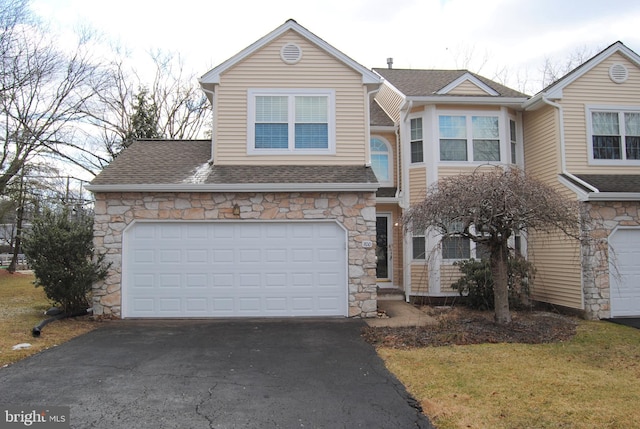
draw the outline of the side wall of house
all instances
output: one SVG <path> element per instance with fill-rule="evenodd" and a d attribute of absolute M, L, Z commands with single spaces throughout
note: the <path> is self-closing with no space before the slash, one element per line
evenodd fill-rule
<path fill-rule="evenodd" d="M 293 31 L 289 31 L 225 72 L 216 91 L 216 107 L 214 113 L 217 117 L 218 127 L 215 131 L 215 163 L 219 165 L 258 164 L 314 164 L 318 165 L 347 164 L 365 164 L 368 151 L 369 139 L 367 119 L 368 99 L 361 75 Z M 249 88 L 288 89 L 324 89 L 335 90 L 335 125 L 336 153 L 325 155 L 284 154 L 280 155 L 247 155 L 248 93 Z M 280 48 L 289 43 L 294 43 L 302 49 L 302 58 L 297 64 L 287 64 L 281 59 Z"/>
<path fill-rule="evenodd" d="M 559 232 L 555 234 L 545 234 L 530 232 L 527 242 L 528 259 L 535 264 L 537 271 L 532 290 L 532 299 L 576 309 L 583 309 L 580 260 L 580 246 L 577 240 L 571 239 Z M 524 113 L 524 153 L 526 161 L 525 168 L 528 173 L 543 181 L 572 199 L 577 197 L 559 182 L 557 176 L 561 171 L 560 142 L 557 110 L 549 105 L 536 110 Z"/>

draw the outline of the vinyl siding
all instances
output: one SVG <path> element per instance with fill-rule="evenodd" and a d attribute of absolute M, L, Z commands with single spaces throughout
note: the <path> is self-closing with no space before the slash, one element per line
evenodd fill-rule
<path fill-rule="evenodd" d="M 411 204 L 424 200 L 426 196 L 427 187 L 426 182 L 426 167 L 417 167 L 415 168 L 409 168 L 409 198 Z"/>
<path fill-rule="evenodd" d="M 451 264 L 440 264 L 440 293 L 459 293 L 450 286 L 457 281 L 462 275 L 462 274 L 458 267 Z"/>
<path fill-rule="evenodd" d="M 564 111 L 564 120 L 567 170 L 574 174 L 613 174 L 612 167 L 618 174 L 637 174 L 639 166 L 597 166 L 588 164 L 588 148 L 591 143 L 588 139 L 588 133 L 586 119 L 586 107 L 590 105 L 632 106 L 640 107 L 640 69 L 622 55 L 616 53 L 599 64 L 575 81 L 563 89 L 563 96 L 560 102 Z M 622 84 L 616 84 L 609 79 L 609 67 L 615 63 L 622 63 L 627 67 L 629 74 L 628 80 Z"/>
<path fill-rule="evenodd" d="M 528 241 L 528 259 L 536 265 L 537 272 L 532 289 L 532 298 L 536 300 L 578 309 L 582 308 L 580 251 L 578 243 L 565 237 L 559 232 L 551 235 L 531 232 Z M 561 171 L 560 142 L 556 108 L 545 106 L 538 110 L 524 113 L 524 147 L 526 163 L 525 168 L 527 172 L 565 194 L 567 198 L 575 198 L 574 194 L 558 182 L 557 176 Z"/>
<path fill-rule="evenodd" d="M 387 85 L 383 84 L 378 92 L 375 97 L 381 107 L 394 122 L 394 123 L 398 123 L 400 120 L 400 108 L 404 100 L 404 98 L 393 89 Z"/>
<path fill-rule="evenodd" d="M 468 80 L 466 80 L 447 93 L 447 95 L 474 95 L 485 96 L 489 95 L 488 93 L 473 83 Z"/>
<path fill-rule="evenodd" d="M 425 295 L 430 292 L 429 287 L 429 273 L 428 268 L 426 263 L 420 262 L 415 262 L 410 265 L 411 273 L 411 295 Z"/>
<path fill-rule="evenodd" d="M 361 75 L 295 33 L 290 31 L 231 68 L 222 75 L 217 92 L 217 119 L 218 127 L 215 131 L 215 162 L 220 165 L 227 164 L 281 164 L 285 163 L 306 164 L 364 164 L 366 160 L 366 145 L 369 145 L 366 120 L 366 92 Z M 247 92 L 248 88 L 294 88 L 307 89 L 318 88 L 335 90 L 336 110 L 336 155 L 247 155 Z M 294 43 L 301 47 L 303 58 L 295 65 L 285 64 L 280 57 L 280 48 L 287 43 Z"/>

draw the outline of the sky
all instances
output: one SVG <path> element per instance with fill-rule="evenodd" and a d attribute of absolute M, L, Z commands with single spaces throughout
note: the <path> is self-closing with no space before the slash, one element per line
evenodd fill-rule
<path fill-rule="evenodd" d="M 175 0 L 32 0 L 32 10 L 59 32 L 68 32 L 81 27 L 91 27 L 107 41 L 121 45 L 132 51 L 132 58 L 143 58 L 149 50 L 160 49 L 180 54 L 187 69 L 200 76 L 292 18 L 304 27 L 367 68 L 386 67 L 386 59 L 392 56 L 395 68 L 469 69 L 489 78 L 509 75 L 507 82 L 516 89 L 525 82 L 537 91 L 535 79 L 546 58 L 562 65 L 570 55 L 577 52 L 594 54 L 619 40 L 640 54 L 640 1 L 634 0 L 229 0 Z"/>

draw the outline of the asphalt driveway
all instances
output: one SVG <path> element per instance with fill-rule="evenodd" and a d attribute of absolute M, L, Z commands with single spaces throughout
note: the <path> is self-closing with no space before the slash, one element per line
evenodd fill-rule
<path fill-rule="evenodd" d="M 429 421 L 415 408 L 403 385 L 387 371 L 373 348 L 360 338 L 362 322 L 351 320 L 294 320 L 256 321 L 109 321 L 99 329 L 0 370 L 0 404 L 71 407 L 71 428 L 218 428 L 431 428 Z"/>

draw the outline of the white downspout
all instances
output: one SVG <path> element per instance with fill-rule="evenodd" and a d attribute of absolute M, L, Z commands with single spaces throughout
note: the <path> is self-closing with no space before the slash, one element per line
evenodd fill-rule
<path fill-rule="evenodd" d="M 595 193 L 599 193 L 599 190 L 593 186 L 567 171 L 566 163 L 564 119 L 563 110 L 562 106 L 560 104 L 553 102 L 548 99 L 543 95 L 541 99 L 544 103 L 548 105 L 557 109 L 559 117 L 559 126 L 561 153 L 561 169 L 563 174 L 569 177 L 574 181 L 580 184 Z"/>
<path fill-rule="evenodd" d="M 365 123 L 366 129 L 366 133 L 368 137 L 366 141 L 365 148 L 365 166 L 370 168 L 372 164 L 371 159 L 371 151 L 370 147 L 371 135 L 371 131 L 370 106 L 372 102 L 372 95 L 380 91 L 380 87 L 375 89 L 367 92 L 365 100 L 367 104 Z"/>
<path fill-rule="evenodd" d="M 217 129 L 217 118 L 215 114 L 215 106 L 216 96 L 215 92 L 207 89 L 201 86 L 201 89 L 206 93 L 211 95 L 212 111 L 212 119 L 211 142 L 211 156 L 208 162 L 209 166 L 214 164 L 215 138 L 215 133 Z"/>

